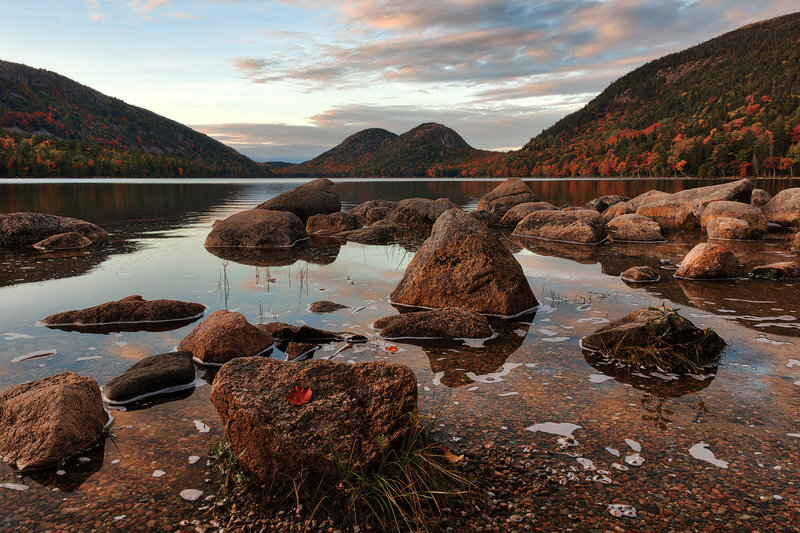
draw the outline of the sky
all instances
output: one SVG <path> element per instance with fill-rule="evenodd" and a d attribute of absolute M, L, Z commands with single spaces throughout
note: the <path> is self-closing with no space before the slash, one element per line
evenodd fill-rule
<path fill-rule="evenodd" d="M 741 26 L 798 10 L 797 0 L 565 0 L 561 1 L 489 0 L 0 0 L 0 58 L 54 71 L 97 90 L 195 128 L 257 160 L 303 161 L 316 156 L 360 130 L 377 126 L 400 134 L 424 122 L 439 122 L 457 131 L 474 147 L 493 150 L 516 149 L 562 117 L 584 105 L 617 78 L 651 60 L 684 49 Z"/>

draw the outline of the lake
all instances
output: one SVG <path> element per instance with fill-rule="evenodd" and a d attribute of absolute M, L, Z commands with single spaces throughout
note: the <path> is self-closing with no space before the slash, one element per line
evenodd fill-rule
<path fill-rule="evenodd" d="M 594 247 L 505 238 L 541 305 L 535 314 L 494 325 L 500 335 L 483 346 L 427 347 L 392 342 L 393 354 L 368 326 L 378 318 L 397 313 L 387 300 L 421 242 L 412 238 L 384 246 L 317 240 L 288 251 L 209 252 L 202 244 L 214 221 L 256 205 L 304 181 L 93 181 L 0 182 L 0 212 L 35 211 L 81 218 L 100 225 L 112 235 L 107 241 L 79 252 L 0 251 L 0 390 L 67 370 L 95 378 L 101 385 L 144 357 L 173 350 L 197 323 L 171 331 L 100 334 L 61 331 L 36 325 L 45 316 L 138 294 L 147 299 L 167 298 L 203 303 L 210 313 L 219 309 L 238 310 L 252 323 L 277 321 L 366 334 L 372 341 L 336 354 L 337 361 L 391 360 L 410 366 L 418 377 L 422 411 L 439 413 L 437 437 L 452 448 L 500 444 L 525 450 L 537 461 L 548 462 L 563 485 L 541 504 L 541 516 L 577 515 L 613 527 L 656 530 L 742 524 L 731 528 L 797 530 L 800 505 L 798 466 L 800 443 L 800 281 L 737 280 L 696 282 L 673 279 L 670 271 L 704 234 L 674 234 L 663 244 L 610 244 Z M 0 530 L 179 530 L 181 521 L 207 518 L 209 501 L 184 502 L 179 492 L 198 488 L 209 498 L 207 456 L 224 435 L 206 386 L 113 412 L 115 439 L 66 462 L 62 469 L 20 477 L 0 464 L 0 482 L 28 485 L 23 492 L 0 487 Z M 728 344 L 715 374 L 682 377 L 624 372 L 583 355 L 579 339 L 637 308 L 663 304 L 676 307 L 698 326 L 713 328 Z M 371 198 L 446 197 L 470 211 L 498 180 L 337 180 L 344 210 Z M 605 193 L 632 196 L 654 188 L 670 192 L 715 181 L 650 180 L 534 180 L 527 182 L 542 199 L 557 205 L 578 205 Z M 771 235 L 760 241 L 726 243 L 748 272 L 753 266 L 792 258 L 783 235 Z M 662 269 L 662 282 L 644 286 L 626 285 L 618 274 L 636 264 Z M 561 449 L 554 434 L 530 429 L 549 422 L 577 424 L 578 448 Z M 641 516 L 621 522 L 607 513 L 606 504 L 634 504 Z M 611 484 L 593 483 L 575 456 L 610 472 Z M 331 314 L 311 314 L 306 307 L 317 300 L 331 300 L 349 307 Z M 694 457 L 688 450 L 703 443 L 727 468 Z M 799 183 L 786 180 L 759 180 L 756 185 L 773 193 Z M 639 451 L 643 465 L 625 467 L 625 458 Z M 342 345 L 330 344 L 314 356 L 331 357 Z M 12 361 L 41 350 L 54 355 Z M 526 522 L 536 529 L 538 517 Z"/>

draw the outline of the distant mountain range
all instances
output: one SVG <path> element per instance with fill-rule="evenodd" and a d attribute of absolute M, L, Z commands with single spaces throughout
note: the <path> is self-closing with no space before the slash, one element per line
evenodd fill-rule
<path fill-rule="evenodd" d="M 63 177 L 117 176 L 134 177 L 205 177 L 272 176 L 271 171 L 221 143 L 188 127 L 141 108 L 130 105 L 52 72 L 0 60 L 0 176 Z"/>
<path fill-rule="evenodd" d="M 678 53 L 654 60 L 618 79 L 582 109 L 563 118 L 517 151 L 502 153 L 473 149 L 453 129 L 427 122 L 399 136 L 378 127 L 358 132 L 327 152 L 298 165 L 275 163 L 259 164 L 201 133 L 140 108 L 134 107 L 51 72 L 0 60 L 0 176 L 164 176 L 208 176 L 229 177 L 296 176 L 687 176 L 710 177 L 800 174 L 800 12 L 744 27 Z"/>

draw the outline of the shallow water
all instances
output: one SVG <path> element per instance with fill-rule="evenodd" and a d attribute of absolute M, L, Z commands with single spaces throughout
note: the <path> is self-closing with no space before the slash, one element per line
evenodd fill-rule
<path fill-rule="evenodd" d="M 668 244 L 619 244 L 591 247 L 504 238 L 520 263 L 541 305 L 536 314 L 492 323 L 499 336 L 480 345 L 428 343 L 424 346 L 375 340 L 369 325 L 377 318 L 397 312 L 387 300 L 420 242 L 412 239 L 383 247 L 318 239 L 288 252 L 208 252 L 202 245 L 213 221 L 258 204 L 299 182 L 243 182 L 180 182 L 0 183 L 0 212 L 39 211 L 78 217 L 97 223 L 112 233 L 108 242 L 78 253 L 0 252 L 0 390 L 66 370 L 93 377 L 102 385 L 145 356 L 172 350 L 197 323 L 161 332 L 79 333 L 36 326 L 46 315 L 139 294 L 148 299 L 169 298 L 203 303 L 210 309 L 240 310 L 252 323 L 276 320 L 368 335 L 374 340 L 335 355 L 340 362 L 386 359 L 410 365 L 419 379 L 422 409 L 439 414 L 439 437 L 455 448 L 493 443 L 527 447 L 550 460 L 576 466 L 578 473 L 565 483 L 565 495 L 574 483 L 591 484 L 591 500 L 570 502 L 585 516 L 609 517 L 629 528 L 653 527 L 665 500 L 673 513 L 720 524 L 746 513 L 753 528 L 797 527 L 800 414 L 800 298 L 799 281 L 777 282 L 743 278 L 715 283 L 673 280 L 669 269 L 702 237 L 700 233 L 671 235 Z M 21 477 L 0 465 L 0 530 L 176 529 L 181 520 L 202 516 L 208 494 L 206 461 L 209 449 L 223 437 L 206 385 L 113 413 L 116 439 L 69 460 L 62 470 Z M 715 374 L 686 377 L 633 373 L 617 369 L 581 352 L 578 341 L 604 324 L 640 307 L 664 303 L 680 308 L 680 313 L 699 325 L 712 327 L 728 344 Z M 345 209 L 374 198 L 447 197 L 470 210 L 498 181 L 344 181 L 339 185 Z M 670 191 L 711 183 L 698 181 L 642 180 L 638 181 L 533 181 L 530 186 L 547 202 L 580 204 L 603 193 L 634 195 L 653 188 Z M 791 257 L 781 235 L 761 241 L 727 243 L 746 268 Z M 662 268 L 662 283 L 630 286 L 619 279 L 620 272 L 635 264 Z M 306 307 L 316 300 L 332 300 L 350 307 L 330 314 L 310 314 Z M 578 446 L 562 448 L 557 433 L 531 430 L 541 428 L 570 428 Z M 613 518 L 607 511 L 610 504 L 635 505 L 638 517 Z M 758 185 L 773 192 L 796 183 L 769 179 Z M 608 471 L 611 484 L 590 481 L 598 473 L 585 467 Z M 327 358 L 343 345 L 328 345 L 314 355 Z M 721 513 L 715 503 L 728 501 Z"/>

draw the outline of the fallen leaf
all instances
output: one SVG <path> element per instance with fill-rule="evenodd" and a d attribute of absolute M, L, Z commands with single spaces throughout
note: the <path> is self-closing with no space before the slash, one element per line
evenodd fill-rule
<path fill-rule="evenodd" d="M 268 284 L 269 283 L 276 283 L 276 278 L 270 278 L 266 280 Z"/>
<path fill-rule="evenodd" d="M 444 457 L 448 462 L 453 463 L 458 463 L 464 459 L 464 455 L 456 455 L 450 451 L 447 447 L 443 446 L 442 447 Z"/>
<path fill-rule="evenodd" d="M 385 349 L 388 352 L 394 353 L 399 351 L 397 346 L 386 346 Z"/>
<path fill-rule="evenodd" d="M 312 394 L 311 388 L 306 389 L 298 385 L 293 388 L 291 392 L 287 395 L 286 400 L 290 403 L 294 405 L 302 405 L 309 402 Z"/>

